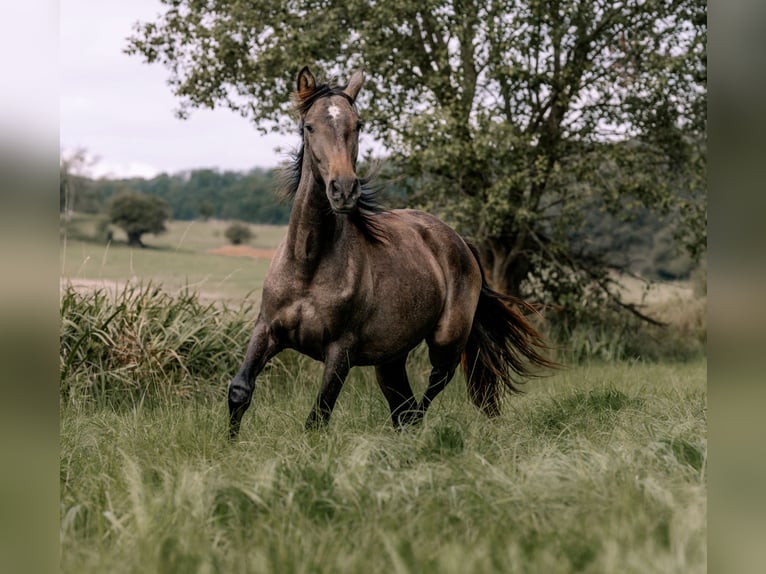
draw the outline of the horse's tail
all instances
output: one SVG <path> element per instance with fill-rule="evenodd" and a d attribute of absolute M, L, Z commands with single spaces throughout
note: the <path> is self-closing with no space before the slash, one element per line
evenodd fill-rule
<path fill-rule="evenodd" d="M 545 357 L 543 353 L 550 349 L 540 333 L 525 318 L 521 311 L 535 312 L 534 308 L 522 299 L 494 291 L 489 287 L 482 268 L 482 287 L 469 338 L 461 358 L 461 362 L 471 401 L 488 416 L 497 416 L 500 412 L 500 402 L 504 392 L 516 393 L 521 392 L 518 386 L 526 378 L 540 375 L 536 368 L 550 369 L 560 367 L 557 363 Z M 468 244 L 474 256 L 479 263 L 478 251 L 473 245 Z"/>

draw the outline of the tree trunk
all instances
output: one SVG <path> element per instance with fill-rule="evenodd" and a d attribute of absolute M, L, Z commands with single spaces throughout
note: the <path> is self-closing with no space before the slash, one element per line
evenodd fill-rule
<path fill-rule="evenodd" d="M 141 233 L 135 232 L 127 232 L 128 241 L 128 245 L 130 246 L 144 248 L 145 246 L 141 240 Z"/>

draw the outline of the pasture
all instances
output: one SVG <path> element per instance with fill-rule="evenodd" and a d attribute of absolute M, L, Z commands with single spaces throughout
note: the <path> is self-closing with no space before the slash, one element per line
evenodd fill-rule
<path fill-rule="evenodd" d="M 148 234 L 143 238 L 147 247 L 143 249 L 130 248 L 125 243 L 124 233 L 116 231 L 113 243 L 95 240 L 98 219 L 94 216 L 75 214 L 60 242 L 61 281 L 88 286 L 119 287 L 128 281 L 137 282 L 151 280 L 170 291 L 177 292 L 188 289 L 199 293 L 207 299 L 239 301 L 249 296 L 259 299 L 261 286 L 269 261 L 266 257 L 228 256 L 214 253 L 215 250 L 227 249 L 228 242 L 223 233 L 230 222 L 214 220 L 206 221 L 171 221 L 167 224 L 168 232 L 157 235 Z M 264 254 L 274 249 L 284 235 L 286 228 L 282 226 L 260 225 L 250 224 L 255 237 L 248 245 L 252 252 Z"/>
<path fill-rule="evenodd" d="M 222 222 L 172 222 L 168 234 L 145 239 L 152 248 L 140 250 L 88 241 L 86 233 L 69 235 L 61 250 L 62 279 L 74 280 L 77 289 L 62 288 L 60 503 L 61 568 L 63 572 L 575 572 L 702 572 L 706 570 L 707 415 L 706 362 L 582 362 L 525 385 L 526 394 L 508 399 L 502 416 L 489 420 L 468 402 L 463 379 L 459 375 L 436 400 L 421 427 L 393 431 L 387 406 L 369 369 L 354 369 L 342 392 L 328 430 L 307 433 L 302 428 L 320 382 L 321 365 L 293 353 L 282 353 L 261 375 L 238 441 L 227 443 L 226 385 L 241 360 L 254 317 L 267 260 L 214 255 L 209 251 L 225 245 Z M 411 381 L 418 394 L 425 388 L 429 367 L 421 349 L 410 361 Z M 254 225 L 256 248 L 272 249 L 285 230 Z M 100 281 L 107 287 L 100 295 L 81 288 Z M 136 280 L 153 281 L 167 292 L 147 286 L 134 287 Z"/>

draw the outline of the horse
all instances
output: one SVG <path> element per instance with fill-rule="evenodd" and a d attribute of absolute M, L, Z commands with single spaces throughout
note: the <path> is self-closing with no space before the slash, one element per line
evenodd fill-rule
<path fill-rule="evenodd" d="M 354 366 L 374 366 L 378 384 L 390 408 L 392 425 L 397 429 L 420 422 L 433 401 L 451 380 L 461 363 L 471 401 L 488 416 L 498 415 L 503 391 L 518 392 L 518 379 L 537 375 L 533 370 L 556 366 L 543 355 L 549 346 L 521 312 L 533 309 L 525 301 L 490 289 L 475 247 L 436 216 L 412 209 L 385 210 L 377 205 L 367 181 L 356 174 L 359 134 L 363 125 L 355 102 L 365 79 L 363 70 L 354 71 L 345 86 L 318 82 L 307 66 L 297 76 L 297 91 L 291 96 L 298 115 L 302 144 L 295 152 L 286 180 L 286 192 L 293 202 L 287 233 L 272 259 L 263 287 L 261 307 L 241 366 L 228 386 L 229 438 L 237 438 L 243 415 L 252 401 L 256 378 L 270 359 L 287 347 L 324 363 L 321 387 L 305 424 L 306 429 L 326 427 L 349 370 Z M 407 354 L 425 339 L 431 368 L 426 390 L 419 402 L 414 396 L 406 371 Z"/>

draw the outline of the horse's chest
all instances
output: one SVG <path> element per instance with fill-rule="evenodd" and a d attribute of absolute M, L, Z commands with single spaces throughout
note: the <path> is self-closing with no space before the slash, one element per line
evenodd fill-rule
<path fill-rule="evenodd" d="M 272 328 L 285 345 L 297 349 L 310 355 L 321 355 L 323 348 L 330 342 L 337 338 L 349 316 L 351 303 L 349 295 L 342 289 L 293 284 L 285 286 L 275 286 L 264 300 L 268 307 L 267 312 L 271 317 Z"/>

